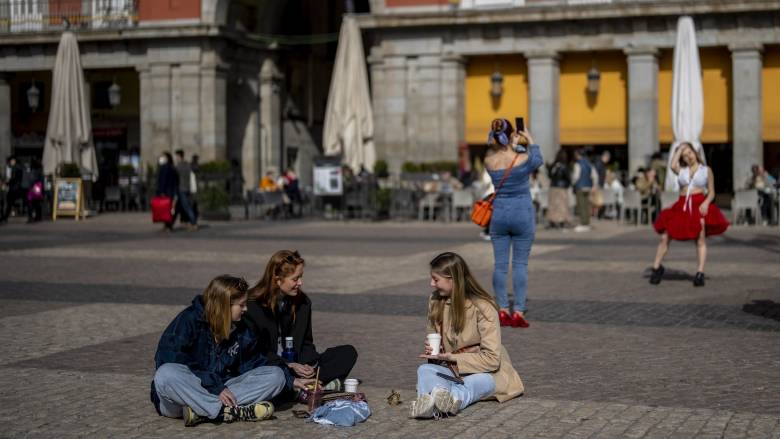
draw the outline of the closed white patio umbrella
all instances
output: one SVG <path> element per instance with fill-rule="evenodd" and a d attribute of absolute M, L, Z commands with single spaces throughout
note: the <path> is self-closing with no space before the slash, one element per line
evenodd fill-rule
<path fill-rule="evenodd" d="M 672 94 L 672 107 L 671 112 L 674 141 L 670 149 L 669 161 L 666 174 L 665 191 L 680 191 L 676 176 L 671 172 L 671 160 L 680 144 L 684 142 L 691 143 L 704 161 L 703 147 L 700 142 L 700 138 L 703 126 L 703 96 L 701 70 L 694 24 L 692 17 L 684 16 L 679 18 L 677 29 L 677 38 L 674 53 Z"/>
<path fill-rule="evenodd" d="M 356 171 L 363 165 L 368 171 L 373 171 L 376 156 L 373 138 L 374 131 L 372 110 L 368 84 L 368 79 L 361 35 L 356 21 L 353 17 L 345 16 L 342 24 L 334 68 L 329 93 L 326 111 L 323 138 L 325 155 L 342 155 L 342 161 Z"/>
<path fill-rule="evenodd" d="M 43 155 L 44 174 L 54 174 L 58 165 L 62 163 L 76 163 L 83 173 L 91 174 L 93 179 L 97 179 L 98 171 L 94 147 L 92 141 L 90 112 L 85 91 L 85 84 L 76 37 L 72 32 L 66 31 L 62 35 L 58 48 L 53 74 L 51 103 Z"/>

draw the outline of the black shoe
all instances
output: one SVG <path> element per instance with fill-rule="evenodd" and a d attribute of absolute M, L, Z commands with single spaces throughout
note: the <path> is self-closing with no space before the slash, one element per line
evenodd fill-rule
<path fill-rule="evenodd" d="M 185 427 L 192 427 L 208 420 L 208 418 L 204 416 L 200 416 L 193 411 L 191 407 L 185 406 L 183 409 L 183 415 Z"/>
<path fill-rule="evenodd" d="M 661 282 L 665 269 L 663 265 L 658 265 L 660 266 L 656 269 L 652 269 L 652 270 L 649 282 L 653 285 L 657 285 Z"/>
<path fill-rule="evenodd" d="M 695 276 L 693 281 L 693 285 L 697 287 L 705 285 L 704 274 L 703 272 L 697 272 Z"/>
<path fill-rule="evenodd" d="M 250 422 L 266 420 L 271 418 L 274 413 L 274 407 L 271 402 L 261 401 L 257 403 L 247 405 L 230 407 L 223 407 L 222 418 L 224 422 L 229 423 L 237 421 L 250 421 Z"/>

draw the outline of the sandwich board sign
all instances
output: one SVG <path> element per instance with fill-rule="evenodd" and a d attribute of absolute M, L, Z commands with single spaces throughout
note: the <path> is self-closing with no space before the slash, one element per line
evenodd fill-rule
<path fill-rule="evenodd" d="M 58 216 L 74 216 L 76 220 L 84 216 L 84 211 L 83 188 L 81 178 L 56 178 L 54 186 L 54 200 L 52 212 L 53 220 L 56 220 Z"/>

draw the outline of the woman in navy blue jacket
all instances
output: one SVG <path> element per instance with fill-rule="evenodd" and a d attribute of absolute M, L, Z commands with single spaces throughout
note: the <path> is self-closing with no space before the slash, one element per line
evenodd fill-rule
<path fill-rule="evenodd" d="M 151 388 L 151 399 L 160 415 L 177 418 L 183 417 L 187 427 L 209 420 L 221 422 L 268 420 L 273 414 L 274 406 L 268 401 L 285 389 L 302 388 L 314 380 L 294 379 L 283 365 L 272 364 L 257 350 L 255 340 L 248 328 L 242 324 L 241 317 L 246 311 L 248 285 L 244 279 L 223 275 L 213 279 L 203 293 L 193 299 L 192 305 L 185 309 L 171 322 L 162 335 L 155 355 L 156 371 Z"/>

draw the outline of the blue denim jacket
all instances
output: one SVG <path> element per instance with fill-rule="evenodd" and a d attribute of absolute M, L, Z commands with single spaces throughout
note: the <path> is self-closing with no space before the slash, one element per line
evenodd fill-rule
<path fill-rule="evenodd" d="M 202 386 L 211 393 L 217 395 L 224 389 L 226 381 L 261 366 L 279 366 L 285 373 L 288 388 L 292 389 L 293 378 L 284 364 L 270 362 L 258 351 L 256 340 L 251 332 L 241 321 L 235 322 L 236 326 L 227 340 L 217 344 L 207 322 L 203 316 L 204 311 L 201 294 L 193 298 L 192 305 L 184 310 L 170 323 L 161 336 L 155 356 L 155 368 L 167 363 L 185 364 L 201 381 Z M 151 390 L 152 401 L 158 408 L 159 402 L 153 380 Z"/>

